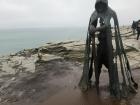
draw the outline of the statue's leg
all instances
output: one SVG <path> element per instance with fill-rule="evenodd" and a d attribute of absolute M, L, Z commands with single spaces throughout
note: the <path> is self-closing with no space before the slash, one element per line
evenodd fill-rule
<path fill-rule="evenodd" d="M 102 53 L 99 47 L 97 49 L 97 64 L 96 62 L 97 65 L 95 69 L 95 80 L 96 78 L 95 84 L 97 89 L 97 93 L 99 93 L 99 79 L 101 71 L 102 65 Z"/>
<path fill-rule="evenodd" d="M 91 79 L 93 74 L 93 52 L 92 55 L 90 64 L 89 75 L 89 83 L 91 83 Z"/>
<path fill-rule="evenodd" d="M 99 78 L 101 73 L 102 63 L 100 62 L 98 63 L 97 64 L 97 69 L 95 71 L 96 85 L 99 85 Z"/>
<path fill-rule="evenodd" d="M 106 57 L 104 61 L 104 64 L 107 69 L 108 67 L 109 78 L 109 82 L 110 94 L 114 96 L 120 97 L 119 85 L 118 74 L 116 66 L 113 62 L 113 59 L 111 64 L 110 65 L 108 60 L 107 56 L 108 58 L 107 54 L 105 57 Z"/>
<path fill-rule="evenodd" d="M 113 95 L 114 89 L 113 88 L 114 80 L 113 73 L 114 75 L 114 71 L 115 70 L 111 69 L 110 65 L 108 65 L 108 69 L 109 77 L 109 82 L 110 94 Z"/>
<path fill-rule="evenodd" d="M 104 57 L 104 59 L 103 59 L 105 67 L 108 69 L 109 79 L 109 84 L 110 90 L 112 90 L 113 78 L 113 72 L 112 74 L 113 69 L 112 71 L 111 68 L 109 64 L 108 54 L 105 54 Z"/>
<path fill-rule="evenodd" d="M 97 65 L 97 69 L 95 71 L 95 79 L 96 77 L 95 86 L 96 84 L 97 93 L 99 93 L 99 79 L 100 77 L 102 64 L 100 63 Z"/>
<path fill-rule="evenodd" d="M 110 48 L 110 52 L 107 48 L 106 51 L 104 53 L 104 57 L 103 61 L 105 62 L 103 62 L 105 66 L 108 70 L 109 78 L 109 82 L 110 94 L 113 95 L 114 89 L 113 90 L 114 86 L 114 81 L 115 83 L 114 79 L 115 77 L 114 76 L 114 72 L 115 72 L 113 68 L 113 55 L 112 57 L 113 53 L 111 49 Z"/>

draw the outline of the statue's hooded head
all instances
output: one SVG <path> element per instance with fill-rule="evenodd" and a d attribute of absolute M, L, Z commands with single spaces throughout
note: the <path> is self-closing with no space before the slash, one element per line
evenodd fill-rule
<path fill-rule="evenodd" d="M 106 11 L 108 8 L 108 0 L 96 0 L 95 7 L 95 8 L 98 13 L 102 13 Z"/>

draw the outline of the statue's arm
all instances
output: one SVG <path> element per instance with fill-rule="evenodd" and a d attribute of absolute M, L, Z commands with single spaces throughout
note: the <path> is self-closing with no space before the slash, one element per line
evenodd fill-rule
<path fill-rule="evenodd" d="M 119 24 L 116 12 L 112 10 L 112 14 L 114 21 L 115 26 L 119 27 Z"/>
<path fill-rule="evenodd" d="M 96 32 L 99 31 L 101 31 L 107 28 L 107 26 L 105 25 L 103 25 L 99 27 L 97 27 L 98 17 L 96 11 L 92 14 L 92 15 L 90 19 L 89 27 L 88 31 L 89 29 L 89 34 L 92 35 Z"/>
<path fill-rule="evenodd" d="M 93 35 L 96 31 L 97 24 L 98 20 L 97 17 L 97 13 L 95 12 L 91 15 L 88 29 L 90 35 Z"/>
<path fill-rule="evenodd" d="M 112 15 L 114 22 L 115 32 L 117 36 L 117 32 L 120 36 L 120 33 L 119 24 L 116 12 L 112 10 Z"/>

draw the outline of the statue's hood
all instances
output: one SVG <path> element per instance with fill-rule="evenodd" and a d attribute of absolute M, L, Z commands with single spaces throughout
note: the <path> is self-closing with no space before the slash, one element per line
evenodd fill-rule
<path fill-rule="evenodd" d="M 103 5 L 104 3 L 104 6 L 107 10 L 108 6 L 108 0 L 96 0 L 95 7 L 96 11 L 98 8 L 98 4 L 102 3 Z"/>

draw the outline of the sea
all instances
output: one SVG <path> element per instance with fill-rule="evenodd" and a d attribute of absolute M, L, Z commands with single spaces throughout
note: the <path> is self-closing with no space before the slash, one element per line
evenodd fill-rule
<path fill-rule="evenodd" d="M 24 49 L 35 48 L 45 44 L 46 43 L 53 43 L 69 41 L 78 40 L 84 40 L 86 38 L 87 28 L 83 27 L 78 27 L 74 28 L 38 28 L 20 29 L 6 29 L 0 30 L 0 55 L 5 55 L 18 52 L 19 51 Z"/>

